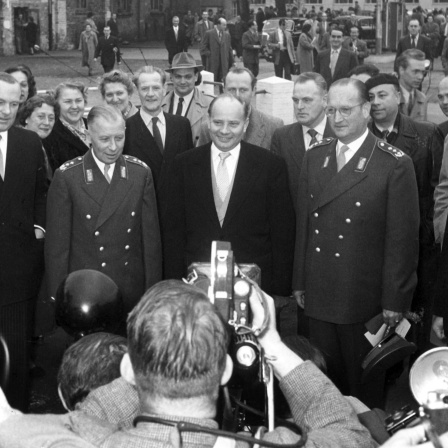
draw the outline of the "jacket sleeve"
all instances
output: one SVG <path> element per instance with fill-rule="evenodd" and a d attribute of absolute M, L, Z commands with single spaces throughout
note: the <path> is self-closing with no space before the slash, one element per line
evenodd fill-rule
<path fill-rule="evenodd" d="M 48 186 L 47 183 L 45 163 L 41 145 L 36 138 L 36 144 L 34 148 L 36 153 L 37 162 L 36 164 L 37 168 L 35 186 L 34 209 L 34 224 L 45 229 L 46 223 L 46 206 Z"/>
<path fill-rule="evenodd" d="M 302 166 L 299 182 L 297 205 L 297 213 L 296 234 L 293 272 L 292 289 L 302 291 L 306 290 L 305 278 L 306 256 L 308 241 L 308 228 L 309 224 L 308 207 L 308 160 L 307 153 L 305 153 Z"/>
<path fill-rule="evenodd" d="M 342 395 L 331 381 L 314 365 L 310 361 L 306 361 L 294 369 L 280 381 L 280 386 L 289 404 L 294 421 L 307 435 L 306 448 L 372 448 L 377 446 L 369 432 L 360 422 L 348 400 Z M 285 443 L 294 443 L 301 437 L 286 428 L 279 427 L 262 438 L 267 441 Z"/>
<path fill-rule="evenodd" d="M 100 43 L 99 41 L 96 46 L 95 51 L 94 57 L 95 59 L 99 57 L 101 52 L 101 47 L 100 45 L 102 41 L 100 39 Z"/>
<path fill-rule="evenodd" d="M 148 169 L 144 190 L 142 212 L 142 221 L 141 225 L 142 231 L 142 240 L 144 257 L 145 275 L 145 287 L 147 289 L 162 279 L 162 253 L 160 232 L 155 189 L 151 171 Z"/>
<path fill-rule="evenodd" d="M 398 312 L 403 312 L 409 309 L 417 281 L 416 271 L 418 260 L 419 238 L 419 213 L 418 193 L 415 172 L 411 159 L 404 155 L 396 160 L 396 164 L 389 176 L 387 188 L 386 221 L 384 248 L 384 259 L 382 277 L 382 308 Z"/>
<path fill-rule="evenodd" d="M 287 296 L 291 295 L 291 284 L 295 234 L 295 214 L 290 193 L 288 182 L 288 175 L 285 161 L 281 158 L 276 158 L 277 162 L 271 170 L 271 177 L 269 181 L 268 200 L 270 226 L 271 230 L 270 234 L 272 249 L 272 264 L 273 268 L 272 283 L 272 290 L 279 295 Z"/>
<path fill-rule="evenodd" d="M 363 42 L 361 45 L 361 49 L 358 48 L 358 58 L 364 59 L 368 57 L 369 55 L 366 43 Z"/>
<path fill-rule="evenodd" d="M 434 230 L 436 243 L 443 243 L 443 235 L 444 237 L 448 208 L 448 139 L 445 137 L 444 150 L 440 173 L 439 182 L 435 190 L 434 196 L 435 200 L 434 215 Z"/>
<path fill-rule="evenodd" d="M 59 285 L 68 273 L 71 235 L 72 229 L 72 204 L 69 189 L 67 185 L 66 178 L 67 173 L 57 170 L 55 174 L 48 193 L 47 210 L 47 221 L 45 251 L 45 261 L 49 292 L 51 296 L 55 296 Z"/>
<path fill-rule="evenodd" d="M 200 45 L 200 53 L 206 56 L 207 57 L 209 57 L 211 53 L 210 48 L 210 40 L 209 42 L 210 37 L 210 33 L 206 32 L 205 31 L 204 37 L 201 42 Z"/>
<path fill-rule="evenodd" d="M 271 149 L 270 147 L 271 152 L 272 152 L 280 156 L 281 156 L 280 151 L 280 143 L 279 139 L 278 132 L 279 131 L 275 130 L 272 136 L 271 143 Z"/>

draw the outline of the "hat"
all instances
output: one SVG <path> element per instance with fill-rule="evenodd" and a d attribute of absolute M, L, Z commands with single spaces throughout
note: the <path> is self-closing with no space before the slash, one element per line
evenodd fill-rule
<path fill-rule="evenodd" d="M 399 82 L 398 79 L 395 75 L 383 73 L 381 73 L 377 75 L 372 77 L 365 82 L 366 87 L 368 91 L 375 87 L 380 86 L 378 85 L 389 84 L 394 85 L 398 90 L 399 86 Z"/>
<path fill-rule="evenodd" d="M 176 69 L 197 68 L 199 71 L 203 69 L 203 65 L 198 65 L 193 57 L 190 53 L 186 52 L 182 52 L 175 55 L 173 59 L 171 68 L 165 70 L 168 72 L 171 72 Z"/>

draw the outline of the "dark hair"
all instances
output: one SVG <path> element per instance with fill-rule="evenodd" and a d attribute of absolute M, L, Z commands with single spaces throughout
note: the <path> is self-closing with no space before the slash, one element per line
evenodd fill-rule
<path fill-rule="evenodd" d="M 37 108 L 42 107 L 43 104 L 46 104 L 52 107 L 55 111 L 55 118 L 59 117 L 58 116 L 56 110 L 56 102 L 52 94 L 39 94 L 29 98 L 22 106 L 18 118 L 19 122 L 22 126 L 26 126 L 26 121 Z"/>
<path fill-rule="evenodd" d="M 244 119 L 247 119 L 249 115 L 250 106 L 237 97 L 229 93 L 223 93 L 213 99 L 209 106 L 208 113 L 211 118 L 213 108 L 216 102 L 217 102 L 223 99 L 230 99 L 230 100 L 239 102 L 243 107 L 244 109 Z"/>
<path fill-rule="evenodd" d="M 120 365 L 124 354 L 127 353 L 127 342 L 125 338 L 120 336 L 101 332 L 88 335 L 82 338 L 69 347 L 64 353 L 61 365 L 59 369 L 57 378 L 62 396 L 67 406 L 70 410 L 74 409 L 77 403 L 82 402 L 91 391 L 99 387 L 107 384 L 120 377 Z"/>
<path fill-rule="evenodd" d="M 104 74 L 101 79 L 99 88 L 103 99 L 105 96 L 105 85 L 112 83 L 120 83 L 124 85 L 129 95 L 133 95 L 134 87 L 133 82 L 128 74 L 120 70 L 115 69 L 110 72 Z"/>
<path fill-rule="evenodd" d="M 370 102 L 368 91 L 364 83 L 356 79 L 343 78 L 336 81 L 332 84 L 330 88 L 330 92 L 333 87 L 343 87 L 350 86 L 356 89 L 358 92 L 359 99 L 364 103 Z"/>
<path fill-rule="evenodd" d="M 216 399 L 218 394 L 220 380 L 225 368 L 228 340 L 229 340 L 226 325 L 213 304 L 209 300 L 206 294 L 198 288 L 178 280 L 168 280 L 160 282 L 149 289 L 129 315 L 127 325 L 129 353 L 139 394 L 146 394 L 179 399 L 203 396 Z"/>
<path fill-rule="evenodd" d="M 416 59 L 414 60 L 424 61 L 426 57 L 425 58 L 425 53 L 420 50 L 414 48 L 406 50 L 397 58 L 396 63 L 397 67 L 401 67 L 401 68 L 405 69 L 408 67 L 410 58 L 411 59 Z"/>
<path fill-rule="evenodd" d="M 302 32 L 304 33 L 308 33 L 311 29 L 311 24 L 309 23 L 305 23 L 302 28 Z"/>
<path fill-rule="evenodd" d="M 330 36 L 333 31 L 337 31 L 342 33 L 344 36 L 344 30 L 341 26 L 337 25 L 337 26 L 331 29 L 330 32 Z"/>
<path fill-rule="evenodd" d="M 225 88 L 227 76 L 230 74 L 240 75 L 246 73 L 250 76 L 251 80 L 251 88 L 254 89 L 256 84 L 257 80 L 251 71 L 251 70 L 245 67 L 237 67 L 235 66 L 230 69 L 224 79 L 224 86 Z"/>
<path fill-rule="evenodd" d="M 379 68 L 372 64 L 363 64 L 355 67 L 347 74 L 347 77 L 351 78 L 349 77 L 356 75 L 366 74 L 371 76 L 372 77 L 378 75 L 380 72 Z"/>
<path fill-rule="evenodd" d="M 27 66 L 22 64 L 17 66 L 6 69 L 5 72 L 11 74 L 15 72 L 20 72 L 24 74 L 27 78 L 29 92 L 28 94 L 28 98 L 26 98 L 26 100 L 33 96 L 35 96 L 37 92 L 36 88 L 36 84 L 34 76 L 32 74 L 31 69 Z"/>
<path fill-rule="evenodd" d="M 286 24 L 286 20 L 284 19 L 280 19 L 279 22 L 279 26 L 285 25 Z"/>
<path fill-rule="evenodd" d="M 254 20 L 250 20 L 247 24 L 249 28 L 255 25 L 257 25 L 257 22 Z"/>

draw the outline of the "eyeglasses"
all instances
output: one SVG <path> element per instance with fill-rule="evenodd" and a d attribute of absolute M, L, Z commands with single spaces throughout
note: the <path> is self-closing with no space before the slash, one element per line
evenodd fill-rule
<path fill-rule="evenodd" d="M 344 107 L 338 108 L 330 107 L 326 107 L 325 112 L 327 116 L 332 116 L 336 114 L 336 112 L 339 112 L 342 117 L 346 118 L 350 116 L 353 109 L 359 106 L 361 106 L 365 103 L 361 103 L 351 107 Z"/>

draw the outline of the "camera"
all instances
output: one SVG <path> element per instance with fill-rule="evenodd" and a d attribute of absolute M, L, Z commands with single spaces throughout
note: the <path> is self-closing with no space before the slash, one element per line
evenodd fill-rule
<path fill-rule="evenodd" d="M 390 435 L 395 433 L 402 428 L 411 427 L 421 424 L 424 425 L 427 438 L 433 442 L 434 446 L 441 446 L 438 436 L 448 431 L 448 347 L 440 347 L 428 351 L 421 355 L 415 362 L 410 371 L 409 378 L 411 390 L 417 402 L 420 403 L 418 410 L 413 409 L 409 406 L 404 407 L 387 417 L 385 421 L 386 429 Z"/>

